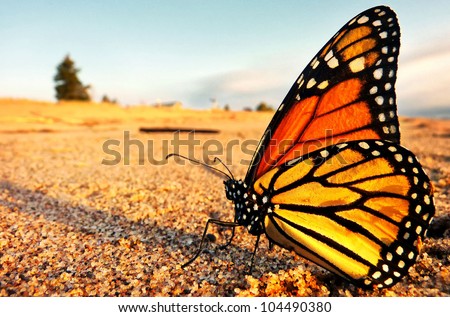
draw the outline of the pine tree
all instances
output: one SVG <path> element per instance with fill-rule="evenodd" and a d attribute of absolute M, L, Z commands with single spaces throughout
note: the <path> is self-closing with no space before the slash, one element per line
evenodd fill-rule
<path fill-rule="evenodd" d="M 55 83 L 56 95 L 57 100 L 75 100 L 90 101 L 90 97 L 88 93 L 89 86 L 84 86 L 78 78 L 77 74 L 80 70 L 75 67 L 74 62 L 68 54 L 61 63 L 57 67 L 57 73 L 54 78 Z"/>

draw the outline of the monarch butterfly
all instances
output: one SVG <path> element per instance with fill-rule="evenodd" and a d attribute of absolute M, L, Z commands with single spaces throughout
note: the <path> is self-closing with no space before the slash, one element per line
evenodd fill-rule
<path fill-rule="evenodd" d="M 396 109 L 395 85 L 400 41 L 400 31 L 396 15 L 388 6 L 378 6 L 360 13 L 341 28 L 316 55 L 300 75 L 279 107 L 260 141 L 244 180 L 235 180 L 232 174 L 224 181 L 227 198 L 235 203 L 235 216 L 233 222 L 211 219 L 207 222 L 198 253 L 183 266 L 191 264 L 199 255 L 210 223 L 233 227 L 232 236 L 227 245 L 231 243 L 236 226 L 245 226 L 257 239 L 252 259 L 252 266 L 260 236 L 264 233 L 272 244 L 291 250 L 359 286 L 384 288 L 392 286 L 400 280 L 414 263 L 420 251 L 420 243 L 434 214 L 433 192 L 429 179 L 412 153 L 400 145 L 399 124 Z"/>

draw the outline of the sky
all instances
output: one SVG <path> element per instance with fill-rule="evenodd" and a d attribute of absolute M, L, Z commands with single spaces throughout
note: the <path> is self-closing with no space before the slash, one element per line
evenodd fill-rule
<path fill-rule="evenodd" d="M 397 86 L 398 107 L 400 115 L 420 115 L 431 116 L 439 112 L 450 112 L 450 0 L 375 1 L 355 0 L 320 1 L 290 0 L 269 1 L 205 0 L 140 0 L 125 1 L 61 0 L 0 0 L 0 98 L 20 98 L 55 101 L 54 78 L 57 66 L 68 53 L 80 69 L 79 78 L 85 85 L 90 84 L 92 98 L 98 102 L 105 94 L 124 105 L 149 104 L 179 100 L 186 107 L 202 109 L 211 107 L 214 98 L 221 107 L 227 104 L 233 109 L 254 108 L 261 100 L 277 107 L 301 71 L 317 52 L 336 31 L 355 15 L 371 7 L 382 4 L 388 5 L 397 12 L 402 33 Z"/>

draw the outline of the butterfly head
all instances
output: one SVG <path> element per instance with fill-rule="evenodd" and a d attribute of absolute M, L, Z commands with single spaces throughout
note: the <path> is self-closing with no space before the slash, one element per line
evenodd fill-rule
<path fill-rule="evenodd" d="M 230 179 L 224 182 L 227 199 L 233 201 L 235 208 L 235 221 L 239 224 L 246 227 L 251 234 L 255 235 L 259 235 L 264 232 L 264 218 L 270 208 L 267 197 L 262 198 L 249 187 L 243 181 L 239 180 Z"/>

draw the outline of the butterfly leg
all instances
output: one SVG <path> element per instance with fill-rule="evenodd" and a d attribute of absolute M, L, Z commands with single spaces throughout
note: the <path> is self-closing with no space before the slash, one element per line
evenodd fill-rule
<path fill-rule="evenodd" d="M 233 222 L 223 221 L 216 219 L 209 219 L 206 224 L 199 247 L 196 253 L 188 262 L 184 263 L 181 267 L 183 268 L 189 265 L 194 261 L 195 261 L 197 257 L 201 254 L 203 245 L 205 241 L 206 236 L 208 229 L 209 224 L 211 224 L 211 223 L 226 227 L 232 227 L 233 229 L 233 235 L 234 233 L 234 228 L 241 225 L 237 223 Z"/>
<path fill-rule="evenodd" d="M 252 255 L 250 267 L 248 275 L 251 275 L 253 270 L 254 263 L 255 257 L 259 243 L 260 237 L 262 235 L 257 235 L 257 237 L 253 253 Z"/>
<path fill-rule="evenodd" d="M 225 244 L 219 247 L 220 250 L 226 249 L 231 243 L 233 238 L 234 238 L 235 232 L 235 228 L 237 227 L 233 226 L 232 228 L 232 232 L 231 237 L 230 237 L 228 242 Z"/>

